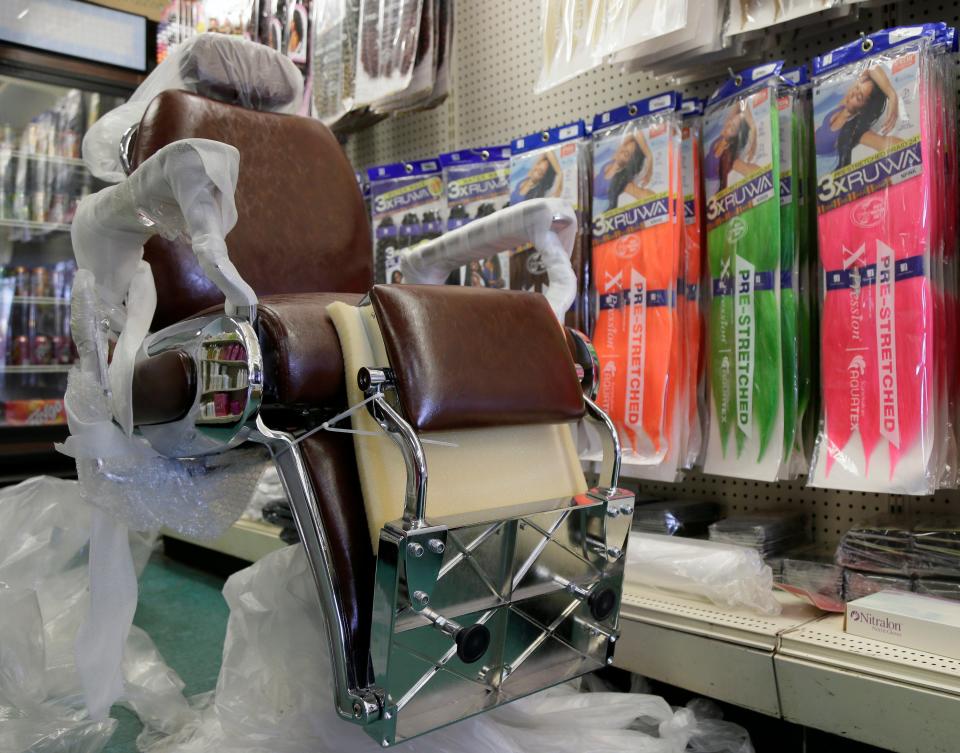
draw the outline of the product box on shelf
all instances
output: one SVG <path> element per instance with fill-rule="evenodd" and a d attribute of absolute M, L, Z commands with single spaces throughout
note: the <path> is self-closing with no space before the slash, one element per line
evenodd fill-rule
<path fill-rule="evenodd" d="M 29 399 L 7 400 L 4 404 L 4 423 L 11 426 L 41 426 L 65 424 L 66 418 L 63 398 L 54 399 Z"/>
<path fill-rule="evenodd" d="M 847 633 L 938 655 L 960 660 L 960 603 L 921 595 L 896 591 L 882 591 L 848 603 L 846 607 L 845 629 Z"/>

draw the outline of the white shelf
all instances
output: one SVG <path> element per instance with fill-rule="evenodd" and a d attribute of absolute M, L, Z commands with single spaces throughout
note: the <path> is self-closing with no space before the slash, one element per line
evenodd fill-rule
<path fill-rule="evenodd" d="M 15 158 L 25 158 L 29 160 L 41 161 L 58 164 L 77 166 L 85 168 L 86 166 L 82 159 L 76 158 L 71 158 L 53 155 L 48 155 L 18 151 L 14 151 L 10 154 Z"/>
<path fill-rule="evenodd" d="M 616 666 L 720 700 L 773 716 L 780 716 L 780 711 L 773 659 L 780 633 L 818 618 L 819 611 L 786 593 L 775 594 L 784 609 L 779 616 L 768 617 L 745 610 L 729 610 L 708 603 L 669 594 L 627 583 L 621 605 L 621 635 L 615 654 Z"/>
<path fill-rule="evenodd" d="M 66 373 L 72 368 L 72 364 L 31 365 L 6 365 L 0 364 L 0 372 L 19 374 L 43 374 Z"/>
<path fill-rule="evenodd" d="M 730 610 L 681 596 L 664 593 L 626 583 L 621 610 L 621 636 L 615 656 L 616 665 L 642 675 L 773 716 L 896 751 L 924 753 L 944 753 L 957 751 L 957 720 L 960 715 L 960 661 L 845 634 L 842 615 L 826 615 L 787 593 L 774 594 L 784 607 L 781 616 L 766 617 L 743 610 Z"/>
<path fill-rule="evenodd" d="M 59 223 L 53 223 L 39 222 L 9 219 L 0 219 L 0 227 L 7 227 L 43 231 L 70 231 L 71 224 Z"/>
<path fill-rule="evenodd" d="M 161 532 L 166 536 L 191 543 L 205 548 L 233 556 L 253 563 L 272 551 L 287 546 L 280 538 L 281 527 L 262 521 L 257 521 L 241 518 L 221 537 L 213 541 L 194 539 L 166 529 Z"/>
<path fill-rule="evenodd" d="M 960 699 L 960 661 L 844 633 L 842 615 L 831 615 L 783 635 L 779 654 L 838 668 L 846 669 L 908 684 L 956 694 Z"/>
<path fill-rule="evenodd" d="M 33 296 L 14 296 L 12 302 L 22 304 L 55 305 L 70 306 L 70 299 L 66 298 Z"/>
<path fill-rule="evenodd" d="M 232 414 L 232 415 L 209 417 L 199 417 L 196 422 L 199 425 L 206 425 L 229 424 L 239 421 L 244 416 L 241 414 Z"/>
<path fill-rule="evenodd" d="M 957 720 L 960 715 L 960 661 L 847 634 L 843 630 L 843 616 L 831 615 L 783 635 L 775 661 L 783 719 L 825 730 L 895 751 L 926 753 L 957 751 Z"/>

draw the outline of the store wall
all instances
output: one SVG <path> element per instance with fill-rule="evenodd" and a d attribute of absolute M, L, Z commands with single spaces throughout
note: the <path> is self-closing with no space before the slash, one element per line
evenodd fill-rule
<path fill-rule="evenodd" d="M 580 118 L 591 119 L 594 113 L 674 87 L 690 96 L 708 96 L 726 74 L 701 82 L 671 82 L 605 65 L 540 96 L 532 93 L 540 69 L 539 0 L 455 0 L 457 12 L 452 92 L 446 103 L 434 110 L 395 117 L 352 137 L 346 149 L 357 169 L 374 164 L 432 156 L 453 149 L 504 143 L 517 136 Z M 810 514 L 817 543 L 832 546 L 852 523 L 878 513 L 910 510 L 960 515 L 960 491 L 946 491 L 920 498 L 807 488 L 801 480 L 773 484 L 690 473 L 682 484 L 641 483 L 643 493 L 718 500 L 730 511 L 798 507 Z M 898 3 L 863 3 L 858 21 L 843 20 L 819 23 L 770 36 L 764 60 L 784 59 L 791 66 L 809 61 L 813 56 L 855 38 L 861 30 L 867 32 L 889 26 L 939 20 L 960 24 L 960 8 L 957 4 L 927 0 L 903 0 Z"/>

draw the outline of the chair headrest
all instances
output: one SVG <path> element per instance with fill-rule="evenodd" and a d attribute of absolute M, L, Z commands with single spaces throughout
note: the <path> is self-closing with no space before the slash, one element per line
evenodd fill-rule
<path fill-rule="evenodd" d="M 137 89 L 126 103 L 107 113 L 90 128 L 83 140 L 82 153 L 88 168 L 99 179 L 115 184 L 125 177 L 120 155 L 120 145 L 125 133 L 139 123 L 150 102 L 159 94 L 168 90 L 182 90 L 250 109 L 283 113 L 296 113 L 300 107 L 304 85 L 302 75 L 291 60 L 277 51 L 244 39 L 219 34 L 205 33 L 191 38 L 172 51 Z"/>

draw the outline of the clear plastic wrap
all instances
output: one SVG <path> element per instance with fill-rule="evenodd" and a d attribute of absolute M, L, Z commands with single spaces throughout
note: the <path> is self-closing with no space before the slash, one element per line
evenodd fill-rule
<path fill-rule="evenodd" d="M 677 15 L 673 20 L 663 19 L 671 29 L 622 50 L 613 55 L 613 62 L 630 63 L 631 68 L 639 68 L 666 60 L 681 61 L 688 65 L 694 62 L 700 54 L 715 52 L 723 47 L 723 27 L 725 4 L 715 0 L 701 1 L 697 3 L 686 2 L 686 17 L 679 15 L 681 3 L 672 2 L 673 10 Z"/>
<path fill-rule="evenodd" d="M 685 459 L 683 441 L 688 415 L 682 392 L 684 378 L 683 309 L 678 304 L 678 282 L 683 280 L 684 223 L 680 219 L 683 208 L 681 177 L 681 123 L 678 94 L 669 92 L 600 114 L 594 118 L 593 147 L 593 226 L 592 265 L 598 301 L 593 341 L 600 361 L 602 374 L 597 401 L 618 428 L 623 451 L 622 472 L 635 477 L 673 481 Z"/>
<path fill-rule="evenodd" d="M 262 469 L 262 454 L 238 454 L 178 461 L 161 457 L 142 435 L 133 435 L 132 396 L 133 368 L 149 329 L 157 298 L 150 266 L 142 260 L 142 245 L 152 234 L 188 238 L 204 272 L 225 293 L 227 312 L 256 303 L 256 295 L 230 262 L 224 238 L 238 218 L 233 198 L 240 156 L 233 146 L 201 139 L 187 139 L 171 143 L 147 159 L 123 182 L 86 197 L 80 204 L 71 232 L 78 265 L 72 299 L 71 324 L 81 363 L 71 371 L 64 403 L 71 435 L 58 449 L 76 459 L 83 498 L 95 505 L 90 538 L 90 602 L 77 637 L 78 669 L 87 705 L 93 718 L 103 718 L 123 690 L 121 663 L 136 604 L 137 590 L 127 531 L 169 525 L 184 532 L 216 537 L 240 515 Z M 192 413 L 178 423 L 149 428 L 155 442 L 162 438 L 166 447 L 186 447 L 192 435 Z M 120 332 L 108 366 L 110 329 Z"/>
<path fill-rule="evenodd" d="M 943 256 L 936 229 L 942 213 L 932 112 L 937 107 L 932 45 L 942 25 L 925 25 L 875 33 L 815 59 L 814 115 L 821 294 L 821 426 L 814 450 L 810 484 L 842 489 L 923 495 L 933 492 L 939 473 L 939 381 L 936 333 L 942 328 L 943 305 L 938 305 Z"/>
<path fill-rule="evenodd" d="M 403 251 L 423 241 L 441 236 L 443 226 L 444 204 L 443 181 L 438 160 L 430 159 L 371 167 L 367 170 L 371 193 L 371 227 L 373 231 L 375 279 L 377 283 L 399 283 L 404 282 L 400 266 Z"/>
<path fill-rule="evenodd" d="M 561 198 L 574 208 L 577 218 L 577 231 L 570 260 L 577 278 L 577 297 L 565 317 L 565 324 L 589 333 L 591 324 L 591 310 L 588 302 L 591 273 L 589 258 L 589 230 L 587 226 L 590 189 L 590 146 L 583 121 L 571 123 L 514 139 L 511 145 L 510 182 L 510 205 L 537 198 Z M 511 289 L 545 293 L 549 287 L 549 278 L 544 267 L 541 254 L 532 245 L 525 245 L 513 251 L 510 257 L 509 285 Z"/>
<path fill-rule="evenodd" d="M 738 73 L 711 97 L 705 116 L 703 143 L 703 169 L 706 198 L 709 315 L 708 322 L 710 401 L 709 430 L 704 468 L 707 473 L 770 481 L 777 479 L 783 456 L 783 418 L 780 303 L 780 201 L 779 120 L 776 107 L 776 90 L 781 63 L 770 63 Z"/>
<path fill-rule="evenodd" d="M 768 27 L 791 22 L 813 13 L 824 11 L 841 4 L 842 0 L 730 0 L 731 10 L 726 33 L 732 35 L 759 31 Z"/>
<path fill-rule="evenodd" d="M 438 32 L 436 70 L 433 89 L 430 95 L 420 106 L 425 109 L 435 107 L 445 101 L 449 93 L 452 49 L 455 24 L 455 6 L 453 0 L 437 0 Z"/>
<path fill-rule="evenodd" d="M 874 524 L 853 527 L 844 534 L 836 550 L 836 563 L 852 569 L 875 573 L 922 577 L 960 578 L 960 528 L 955 521 L 932 519 L 913 521 L 901 518 L 878 521 Z"/>
<path fill-rule="evenodd" d="M 37 477 L 0 491 L 0 629 L 0 726 L 0 750 L 16 753 L 23 751 L 61 751 L 97 753 L 103 749 L 117 725 L 114 719 L 92 720 L 83 704 L 74 648 L 77 630 L 86 612 L 88 596 L 87 560 L 93 511 L 81 498 L 78 482 L 44 477 Z M 168 728 L 184 723 L 188 706 L 181 692 L 183 683 L 163 662 L 148 635 L 132 627 L 123 652 L 122 677 L 126 701 L 142 718 L 154 720 Z M 129 534 L 136 572 L 142 571 L 157 536 Z"/>
<path fill-rule="evenodd" d="M 773 578 L 771 569 L 755 550 L 711 541 L 705 541 L 631 532 L 627 555 L 626 582 L 702 598 L 727 608 L 747 608 L 759 613 L 771 615 L 780 614 L 780 605 L 772 593 Z"/>
<path fill-rule="evenodd" d="M 355 82 L 355 105 L 367 106 L 406 90 L 412 81 L 419 43 L 422 10 L 425 0 L 360 0 L 358 55 Z"/>
<path fill-rule="evenodd" d="M 780 511 L 762 511 L 731 516 L 710 525 L 709 532 L 710 540 L 754 549 L 763 557 L 776 556 L 805 543 L 808 538 L 805 514 L 800 512 Z"/>
<path fill-rule="evenodd" d="M 507 206 L 510 198 L 509 174 L 510 147 L 506 145 L 463 150 L 440 155 L 445 193 L 445 231 L 449 232 Z M 509 251 L 504 251 L 491 257 L 473 262 L 461 269 L 461 284 L 467 286 L 509 289 Z"/>
<path fill-rule="evenodd" d="M 88 130 L 83 140 L 82 153 L 88 169 L 98 178 L 107 182 L 119 182 L 125 175 L 119 157 L 120 140 L 127 129 L 140 121 L 149 103 L 160 93 L 169 89 L 182 89 L 249 108 L 287 113 L 299 111 L 303 88 L 302 75 L 289 59 L 253 42 L 221 34 L 206 33 L 195 36 L 176 48 L 142 83 L 126 103 L 107 113 Z"/>
<path fill-rule="evenodd" d="M 960 580 L 953 580 L 933 578 L 917 578 L 913 583 L 913 590 L 917 593 L 929 596 L 954 600 L 960 600 Z"/>
<path fill-rule="evenodd" d="M 602 18 L 599 9 L 603 4 L 592 0 L 541 0 L 540 31 L 542 50 L 541 70 L 534 88 L 534 94 L 541 94 L 597 66 L 601 61 L 595 52 L 600 41 L 599 36 Z"/>
<path fill-rule="evenodd" d="M 689 537 L 696 537 L 706 535 L 710 524 L 720 519 L 721 513 L 719 503 L 702 500 L 674 500 L 643 503 L 639 501 L 634 509 L 632 529 L 641 533 L 662 534 Z"/>
<path fill-rule="evenodd" d="M 427 241 L 401 255 L 401 270 L 403 281 L 413 284 L 441 284 L 445 281 L 459 282 L 460 266 L 493 255 L 522 243 L 531 243 L 539 257 L 540 272 L 548 282 L 543 288 L 543 294 L 561 323 L 575 301 L 577 290 L 577 280 L 571 264 L 571 255 L 577 235 L 577 216 L 567 203 L 558 199 L 539 199 L 509 207 L 472 222 L 469 226 L 450 231 L 438 239 Z"/>
<path fill-rule="evenodd" d="M 781 479 L 795 478 L 808 470 L 801 444 L 797 445 L 799 436 L 800 349 L 799 345 L 800 249 L 801 196 L 805 181 L 802 171 L 800 84 L 799 76 L 805 76 L 805 68 L 793 70 L 797 78 L 796 83 L 788 77 L 786 71 L 782 74 L 783 83 L 777 91 L 777 107 L 779 120 L 780 182 L 780 275 L 781 355 L 784 431 L 783 438 L 783 460 L 779 475 Z"/>
<path fill-rule="evenodd" d="M 422 0 L 420 15 L 420 29 L 418 34 L 416 55 L 409 83 L 404 89 L 389 96 L 378 99 L 372 103 L 372 108 L 375 113 L 389 113 L 414 109 L 428 100 L 432 95 L 436 80 L 438 60 L 439 23 L 438 0 Z"/>
<path fill-rule="evenodd" d="M 340 719 L 334 710 L 328 652 L 316 649 L 328 641 L 304 550 L 298 546 L 274 552 L 229 579 L 224 590 L 230 613 L 217 689 L 211 705 L 197 711 L 173 734 L 149 727 L 138 741 L 145 753 L 351 753 L 380 749 L 360 727 Z M 572 683 L 547 690 L 495 710 L 406 742 L 403 747 L 413 753 L 447 753 L 458 750 L 474 753 L 525 753 L 532 750 L 549 750 L 558 753 L 632 750 L 647 753 L 682 753 L 686 750 L 720 753 L 753 753 L 743 728 L 722 721 L 700 703 L 691 709 L 672 709 L 662 698 L 636 693 L 582 692 Z"/>
<path fill-rule="evenodd" d="M 685 453 L 682 465 L 686 469 L 692 468 L 702 453 L 706 431 L 706 380 L 704 350 L 705 342 L 705 321 L 702 299 L 703 254 L 706 246 L 705 239 L 704 203 L 701 174 L 701 155 L 703 100 L 684 98 L 681 104 L 683 119 L 681 150 L 681 177 L 683 192 L 683 290 L 677 293 L 683 328 L 683 382 L 681 388 L 681 403 L 685 405 L 686 419 L 683 442 Z"/>
<path fill-rule="evenodd" d="M 849 602 L 877 592 L 888 590 L 905 591 L 912 591 L 913 587 L 911 579 L 907 577 L 892 575 L 883 575 L 844 569 L 843 573 L 844 589 L 844 600 Z"/>
<path fill-rule="evenodd" d="M 360 5 L 361 0 L 313 0 L 314 24 L 313 67 L 313 100 L 316 117 L 329 126 L 333 126 L 353 109 Z"/>
<path fill-rule="evenodd" d="M 685 0 L 609 0 L 602 7 L 603 19 L 601 39 L 595 50 L 596 55 L 603 57 L 666 37 L 672 40 L 689 34 L 691 18 L 700 10 L 699 4 Z M 643 54 L 640 50 L 628 54 Z"/>
<path fill-rule="evenodd" d="M 843 612 L 844 570 L 832 562 L 816 561 L 791 556 L 783 558 L 781 562 L 781 572 L 775 579 L 778 586 L 805 599 L 824 611 Z"/>

